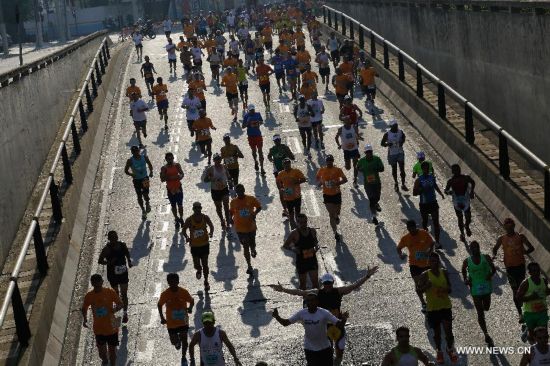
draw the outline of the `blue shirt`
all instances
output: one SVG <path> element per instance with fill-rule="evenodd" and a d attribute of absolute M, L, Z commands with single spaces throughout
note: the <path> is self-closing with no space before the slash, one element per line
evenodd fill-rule
<path fill-rule="evenodd" d="M 297 61 L 291 58 L 289 58 L 283 62 L 283 64 L 287 74 L 287 76 L 295 76 L 297 72 L 296 73 L 296 68 L 298 64 Z"/>
<path fill-rule="evenodd" d="M 263 122 L 263 119 L 260 113 L 256 112 L 252 113 L 249 112 L 244 116 L 243 121 L 243 125 L 242 123 L 243 128 L 247 128 L 247 135 L 250 136 L 262 136 L 260 128 L 261 123 L 259 122 Z"/>
<path fill-rule="evenodd" d="M 284 68 L 284 64 L 283 63 L 284 61 L 282 56 L 274 55 L 272 58 L 272 63 L 274 66 L 274 70 L 276 73 L 280 73 L 283 72 Z"/>
<path fill-rule="evenodd" d="M 131 163 L 130 167 L 134 175 L 132 179 L 136 179 L 140 180 L 145 178 L 148 176 L 145 157 L 141 156 L 137 160 L 133 155 L 131 158 Z"/>
<path fill-rule="evenodd" d="M 418 177 L 422 191 L 420 195 L 420 204 L 427 204 L 437 202 L 435 187 L 436 183 L 436 178 L 432 175 L 422 175 Z"/>

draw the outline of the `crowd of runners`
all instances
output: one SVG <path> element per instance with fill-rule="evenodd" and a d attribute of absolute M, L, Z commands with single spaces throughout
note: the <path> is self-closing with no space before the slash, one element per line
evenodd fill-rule
<path fill-rule="evenodd" d="M 224 232 L 235 232 L 242 246 L 249 277 L 254 275 L 253 261 L 258 255 L 256 243 L 256 216 L 262 214 L 262 205 L 240 182 L 240 162 L 252 156 L 255 171 L 264 177 L 270 170 L 276 178 L 282 215 L 292 227 L 281 248 L 294 254 L 300 288 L 286 288 L 279 284 L 269 285 L 273 290 L 304 298 L 304 308 L 285 319 L 275 308 L 272 317 L 283 326 L 301 322 L 305 330 L 304 349 L 307 366 L 341 365 L 345 357 L 347 312 L 342 310 L 343 298 L 359 288 L 377 273 L 378 267 L 367 268 L 364 275 L 351 284 L 337 287 L 333 273 L 319 273 L 317 230 L 309 225 L 307 215 L 302 212 L 302 185 L 317 185 L 322 191 L 328 225 L 337 242 L 341 240 L 340 221 L 343 185 L 352 185 L 357 190 L 361 181 L 369 203 L 371 225 L 379 225 L 378 216 L 382 210 L 381 187 L 392 187 L 397 192 L 412 190 L 412 194 L 419 197 L 420 224 L 410 219 L 395 251 L 403 261 L 407 258 L 414 287 L 420 303 L 419 308 L 433 332 L 434 353 L 426 352 L 409 344 L 410 329 L 401 326 L 395 331 L 397 345 L 385 354 L 382 365 L 391 365 L 444 364 L 446 354 L 451 363 L 458 363 L 459 357 L 454 347 L 453 318 L 451 299 L 451 282 L 441 260 L 443 244 L 440 240 L 439 205 L 448 195 L 455 211 L 461 242 L 472 236 L 471 200 L 475 198 L 475 181 L 456 164 L 451 167 L 452 176 L 441 189 L 438 176 L 424 152 L 418 152 L 411 167 L 407 168 L 404 147 L 406 136 L 395 119 L 387 121 L 390 127 L 380 142 L 366 141 L 359 128 L 364 113 L 376 116 L 381 112 L 375 105 L 377 75 L 369 57 L 351 41 L 342 41 L 333 33 L 322 35 L 313 4 L 307 1 L 297 5 L 277 5 L 242 8 L 183 19 L 179 29 L 168 19 L 163 22 L 170 75 L 183 74 L 188 86 L 181 105 L 169 106 L 167 94 L 181 92 L 169 89 L 144 51 L 143 38 L 138 32 L 133 35 L 138 61 L 142 63 L 140 73 L 132 78 L 126 92 L 139 145 L 132 146 L 124 171 L 131 179 L 144 221 L 151 210 L 149 190 L 156 173 L 165 184 L 175 227 L 189 244 L 197 280 L 203 281 L 205 291 L 210 290 L 209 269 L 210 240 L 218 226 Z M 488 346 L 494 344 L 488 329 L 499 329 L 486 323 L 485 313 L 491 309 L 492 279 L 496 272 L 493 261 L 501 248 L 519 322 L 524 325 L 524 340 L 534 344 L 531 353 L 522 360 L 523 365 L 549 365 L 546 298 L 550 291 L 537 263 L 526 264 L 526 255 L 535 250 L 525 236 L 517 232 L 512 218 L 504 221 L 504 234 L 499 237 L 491 253 L 482 253 L 478 241 L 468 241 L 470 256 L 464 260 L 461 272 L 465 284 L 469 287 L 480 329 Z M 82 309 L 85 327 L 89 306 L 93 312 L 93 328 L 100 357 L 104 364 L 115 364 L 118 341 L 118 325 L 114 320 L 116 311 L 123 310 L 122 323 L 128 323 L 128 281 L 132 262 L 127 245 L 120 241 L 116 231 L 109 231 L 107 243 L 99 256 L 99 264 L 106 265 L 109 288 L 103 286 L 103 278 L 97 273 L 91 277 L 92 290 L 86 295 Z M 202 180 L 209 184 L 219 223 L 203 213 L 201 201 L 193 202 L 191 216 L 184 217 L 183 196 L 185 167 L 176 161 L 173 152 L 166 152 L 164 166 L 155 168 L 143 150 L 147 136 L 147 119 L 152 118 L 147 98 L 153 99 L 165 130 L 170 131 L 173 114 L 182 107 L 185 112 L 189 137 L 208 161 Z M 200 315 L 203 326 L 189 338 L 189 318 L 196 300 L 181 286 L 178 274 L 171 273 L 166 276 L 167 287 L 158 300 L 160 323 L 166 326 L 170 341 L 181 354 L 181 365 L 195 364 L 195 347 L 199 346 L 201 365 L 225 365 L 222 347 L 225 343 L 237 366 L 241 364 L 236 351 L 225 332 L 216 326 L 216 316 L 211 310 Z M 294 102 L 293 111 L 305 157 L 311 158 L 312 151 L 324 151 L 326 145 L 335 144 L 343 156 L 324 155 L 325 165 L 317 171 L 312 183 L 300 169 L 292 166 L 297 157 L 276 133 L 269 147 L 263 136 L 262 125 L 271 112 L 272 96 L 285 94 Z M 328 139 L 323 128 L 324 104 L 318 92 L 336 94 L 341 124 L 332 140 Z M 209 87 L 223 89 L 232 114 L 228 119 L 210 115 L 205 94 Z M 229 132 L 214 144 L 211 130 L 226 129 L 229 125 L 246 130 L 250 156 L 233 143 Z M 260 88 L 262 100 L 249 100 L 248 88 Z M 380 174 L 389 165 L 393 181 L 383 182 Z M 264 117 L 251 101 L 263 105 Z M 411 189 L 406 185 L 409 174 L 413 179 Z M 207 81 L 206 62 L 212 79 Z"/>

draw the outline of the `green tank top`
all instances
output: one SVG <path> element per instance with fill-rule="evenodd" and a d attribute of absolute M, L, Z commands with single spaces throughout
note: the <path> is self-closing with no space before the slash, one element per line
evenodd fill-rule
<path fill-rule="evenodd" d="M 528 288 L 525 296 L 530 296 L 535 293 L 539 294 L 539 299 L 524 302 L 522 308 L 523 312 L 527 312 L 534 313 L 543 312 L 547 311 L 546 288 L 546 285 L 541 276 L 540 282 L 537 286 L 529 276 L 528 281 Z"/>
<path fill-rule="evenodd" d="M 435 311 L 445 309 L 450 309 L 452 305 L 448 293 L 448 284 L 445 276 L 442 269 L 439 270 L 439 274 L 440 275 L 436 276 L 431 269 L 427 271 L 428 278 L 432 285 L 426 292 L 427 311 Z"/>
<path fill-rule="evenodd" d="M 417 366 L 418 364 L 418 356 L 416 352 L 413 347 L 409 346 L 409 350 L 405 353 L 401 352 L 398 347 L 394 347 L 393 350 L 396 362 L 394 365 L 399 366 Z"/>
<path fill-rule="evenodd" d="M 481 255 L 480 263 L 476 264 L 473 262 L 472 257 L 468 257 L 467 264 L 468 274 L 470 278 L 471 282 L 471 287 L 470 291 L 472 296 L 481 296 L 489 294 L 492 292 L 492 281 L 486 279 L 492 270 L 490 266 L 484 255 Z"/>

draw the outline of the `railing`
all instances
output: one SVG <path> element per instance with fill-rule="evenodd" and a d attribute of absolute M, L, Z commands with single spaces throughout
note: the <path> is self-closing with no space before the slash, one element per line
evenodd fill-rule
<path fill-rule="evenodd" d="M 82 136 L 88 129 L 88 116 L 93 110 L 93 102 L 98 93 L 98 88 L 102 83 L 102 77 L 108 64 L 110 56 L 107 37 L 104 37 L 92 61 L 73 108 L 66 128 L 51 167 L 47 181 L 36 209 L 9 280 L 9 284 L 0 311 L 0 329 L 4 323 L 10 302 L 12 305 L 18 342 L 23 346 L 28 346 L 28 342 L 31 336 L 28 320 L 22 297 L 17 282 L 24 261 L 32 240 L 34 244 L 37 268 L 41 276 L 46 276 L 49 267 L 42 232 L 39 223 L 39 219 L 48 198 L 51 204 L 53 224 L 57 226 L 61 225 L 63 217 L 61 186 L 64 182 L 66 188 L 73 183 L 72 168 L 74 161 L 81 151 L 80 140 Z M 57 168 L 62 168 L 62 183 L 56 183 L 55 177 L 61 169 Z M 62 167 L 58 166 L 61 159 Z M 71 155 L 68 154 L 71 148 Z"/>
<path fill-rule="evenodd" d="M 437 103 L 431 104 L 442 119 L 448 122 L 450 118 L 447 114 L 456 113 L 463 124 L 458 130 L 469 144 L 476 147 L 476 131 L 478 137 L 493 143 L 498 147 L 498 154 L 494 156 L 485 154 L 491 162 L 497 166 L 501 176 L 510 182 L 514 183 L 511 174 L 511 154 L 515 166 L 521 165 L 532 173 L 535 181 L 543 187 L 543 199 L 541 203 L 537 202 L 524 191 L 525 195 L 542 210 L 545 219 L 550 220 L 550 167 L 518 141 L 508 132 L 487 116 L 473 104 L 433 74 L 405 52 L 369 28 L 347 15 L 328 6 L 323 5 L 323 22 L 335 30 L 340 30 L 344 36 L 355 39 L 357 31 L 359 47 L 364 49 L 368 39 L 370 55 L 375 60 L 379 52 L 378 48 L 382 47 L 382 55 L 381 60 L 384 67 L 397 75 L 400 81 L 414 89 L 418 97 L 428 102 L 427 95 L 436 97 Z M 407 79 L 406 75 L 412 76 Z"/>

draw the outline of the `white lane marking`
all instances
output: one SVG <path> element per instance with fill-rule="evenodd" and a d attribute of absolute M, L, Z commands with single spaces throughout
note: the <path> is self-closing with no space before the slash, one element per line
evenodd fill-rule
<path fill-rule="evenodd" d="M 169 226 L 169 222 L 168 221 L 164 221 L 162 225 L 162 227 L 160 231 L 161 232 L 165 232 L 167 231 Z"/>
<path fill-rule="evenodd" d="M 153 340 L 148 340 L 146 344 L 145 351 L 139 352 L 138 350 L 137 355 L 137 360 L 141 362 L 149 362 L 152 360 L 155 343 L 155 341 Z"/>
<path fill-rule="evenodd" d="M 179 150 L 179 146 L 178 145 L 174 145 L 173 150 L 174 148 L 174 152 L 178 152 Z"/>
<path fill-rule="evenodd" d="M 181 129 L 178 127 L 176 130 L 178 134 L 181 132 Z"/>
<path fill-rule="evenodd" d="M 338 128 L 342 126 L 342 124 L 339 124 L 335 125 L 323 125 L 323 129 L 326 130 L 334 128 Z M 300 130 L 298 129 L 285 129 L 281 131 L 284 133 L 298 132 Z M 365 126 L 369 124 L 366 122 L 362 122 L 357 125 L 361 126 Z"/>
<path fill-rule="evenodd" d="M 163 272 L 164 262 L 164 260 L 163 259 L 159 259 L 158 263 L 157 272 Z"/>
<path fill-rule="evenodd" d="M 284 108 L 286 113 L 290 113 L 290 108 L 288 104 L 287 104 L 283 106 L 285 107 Z"/>
<path fill-rule="evenodd" d="M 151 313 L 150 317 L 149 322 L 145 327 L 146 328 L 151 328 L 155 326 L 159 323 L 159 316 L 158 311 L 155 307 L 155 309 L 151 309 Z"/>
<path fill-rule="evenodd" d="M 161 283 L 156 283 L 155 286 L 155 291 L 153 297 L 154 298 L 158 298 L 160 297 L 161 289 L 161 285 L 162 287 Z"/>
<path fill-rule="evenodd" d="M 294 154 L 298 154 L 302 153 L 301 145 L 297 137 L 288 137 L 287 140 L 287 144 L 293 153 Z"/>
<path fill-rule="evenodd" d="M 113 189 L 114 180 L 115 172 L 118 169 L 120 169 L 120 167 L 112 167 L 110 175 L 109 186 L 109 191 Z"/>
<path fill-rule="evenodd" d="M 180 137 L 181 136 L 176 136 L 175 142 L 179 143 Z"/>
<path fill-rule="evenodd" d="M 162 238 L 161 241 L 160 248 L 161 250 L 165 250 L 167 245 L 167 238 Z"/>
<path fill-rule="evenodd" d="M 165 206 L 160 206 L 159 210 L 159 214 L 162 215 L 168 214 L 170 211 L 170 205 L 163 205 Z"/>
<path fill-rule="evenodd" d="M 279 112 L 282 113 L 283 113 L 283 105 L 281 104 L 279 104 Z"/>
<path fill-rule="evenodd" d="M 318 217 L 320 216 L 320 212 L 318 204 L 316 199 L 314 190 L 310 189 L 308 192 L 309 199 L 310 205 L 308 203 L 308 210 L 309 216 L 314 217 Z"/>
<path fill-rule="evenodd" d="M 324 261 L 327 266 L 329 271 L 334 277 L 336 286 L 339 287 L 343 286 L 343 282 L 339 277 L 336 272 L 338 271 L 338 267 L 335 260 L 334 255 L 330 252 L 328 253 L 324 253 L 323 255 Z"/>

